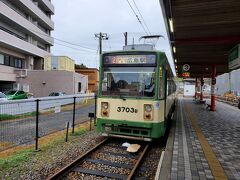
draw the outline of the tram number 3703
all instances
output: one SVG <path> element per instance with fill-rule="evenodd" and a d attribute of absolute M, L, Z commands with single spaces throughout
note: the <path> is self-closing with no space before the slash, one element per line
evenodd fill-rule
<path fill-rule="evenodd" d="M 134 108 L 124 107 L 117 107 L 117 111 L 120 112 L 134 113 L 137 113 L 138 111 L 138 110 Z"/>

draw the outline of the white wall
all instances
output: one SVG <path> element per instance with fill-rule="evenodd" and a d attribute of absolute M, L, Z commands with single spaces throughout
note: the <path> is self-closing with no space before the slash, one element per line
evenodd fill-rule
<path fill-rule="evenodd" d="M 184 88 L 184 96 L 194 96 L 195 94 L 195 85 L 186 85 L 185 83 Z"/>

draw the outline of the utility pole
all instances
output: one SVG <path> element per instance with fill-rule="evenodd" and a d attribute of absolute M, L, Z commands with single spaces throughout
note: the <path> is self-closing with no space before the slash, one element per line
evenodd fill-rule
<path fill-rule="evenodd" d="M 229 73 L 229 93 L 231 94 L 232 93 L 231 80 L 231 70 Z"/>
<path fill-rule="evenodd" d="M 128 42 L 127 44 L 128 40 L 128 33 L 126 32 L 124 33 L 125 41 L 125 46 L 127 46 Z"/>
<path fill-rule="evenodd" d="M 106 33 L 102 33 L 100 32 L 99 34 L 95 34 L 95 37 L 99 39 L 99 53 L 101 56 L 102 52 L 102 40 L 108 40 L 109 38 L 108 34 Z"/>

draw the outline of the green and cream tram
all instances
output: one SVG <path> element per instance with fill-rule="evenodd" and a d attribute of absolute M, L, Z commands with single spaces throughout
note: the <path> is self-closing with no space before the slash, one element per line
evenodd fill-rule
<path fill-rule="evenodd" d="M 120 51 L 116 52 L 110 52 L 102 54 L 100 61 L 100 67 L 99 90 L 97 102 L 97 130 L 105 136 L 122 137 L 140 139 L 148 141 L 154 138 L 158 138 L 164 135 L 169 120 L 174 109 L 175 93 L 176 87 L 173 78 L 173 74 L 170 67 L 165 53 L 157 51 Z"/>

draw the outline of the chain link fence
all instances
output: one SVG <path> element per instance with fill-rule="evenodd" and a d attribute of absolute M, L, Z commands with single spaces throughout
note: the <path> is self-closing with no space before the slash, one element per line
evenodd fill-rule
<path fill-rule="evenodd" d="M 34 99 L 20 100 L 0 102 L 0 151 L 2 151 L 15 146 L 33 144 L 35 141 L 35 149 L 38 150 L 38 139 L 42 137 L 58 131 L 64 130 L 68 122 L 71 128 L 72 126 L 72 132 L 74 132 L 74 127 L 78 124 L 83 123 L 89 120 L 88 115 L 96 112 L 96 97 L 93 93 L 89 95 L 80 95 L 70 96 L 70 95 L 58 97 L 51 97 Z"/>

